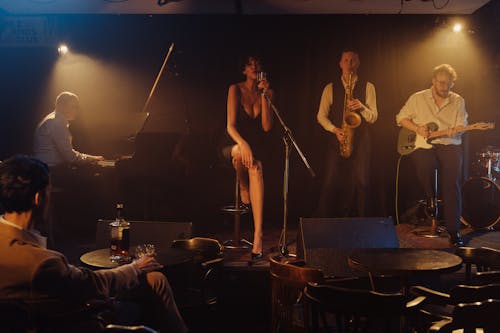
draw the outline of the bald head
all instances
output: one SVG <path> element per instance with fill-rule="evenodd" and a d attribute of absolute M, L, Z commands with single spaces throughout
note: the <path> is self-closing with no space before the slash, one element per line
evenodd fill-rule
<path fill-rule="evenodd" d="M 69 122 L 75 119 L 77 115 L 80 108 L 80 104 L 78 96 L 72 92 L 64 91 L 57 96 L 55 103 L 55 111 L 63 115 Z"/>

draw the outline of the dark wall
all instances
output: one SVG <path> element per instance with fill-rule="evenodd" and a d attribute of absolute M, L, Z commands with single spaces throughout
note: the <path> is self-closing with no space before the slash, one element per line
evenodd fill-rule
<path fill-rule="evenodd" d="M 150 106 L 151 118 L 144 130 L 181 132 L 204 138 L 189 153 L 207 164 L 216 163 L 215 149 L 225 128 L 225 105 L 228 85 L 243 78 L 237 62 L 241 56 L 251 53 L 261 54 L 269 77 L 277 95 L 276 104 L 316 173 L 321 176 L 325 136 L 315 119 L 322 88 L 338 71 L 338 57 L 344 45 L 354 45 L 360 50 L 362 74 L 376 85 L 379 119 L 373 127 L 375 148 L 373 178 L 375 186 L 372 197 L 373 215 L 393 215 L 397 156 L 396 148 L 397 132 L 394 117 L 411 93 L 429 87 L 432 67 L 443 62 L 452 64 L 460 75 L 454 90 L 466 99 L 471 122 L 498 120 L 500 64 L 498 59 L 499 29 L 495 20 L 499 7 L 491 3 L 474 15 L 465 17 L 471 27 L 464 34 L 468 42 L 457 41 L 452 37 L 432 37 L 446 29 L 447 16 L 409 15 L 391 15 L 217 16 L 77 15 L 51 16 L 59 36 L 77 52 L 87 58 L 56 68 L 58 57 L 54 47 L 0 47 L 0 78 L 2 92 L 0 120 L 3 138 L 0 147 L 0 160 L 16 152 L 30 152 L 33 129 L 43 114 L 51 110 L 53 101 L 58 92 L 66 88 L 80 94 L 83 110 L 81 118 L 73 127 L 76 147 L 84 151 L 113 156 L 127 151 L 119 143 L 121 138 L 133 130 L 132 117 L 142 110 L 170 43 L 176 43 L 167 68 L 159 82 Z M 308 216 L 314 207 L 320 179 L 311 179 L 296 153 L 292 153 L 289 194 L 290 217 L 294 223 L 297 216 Z M 283 149 L 277 123 L 269 146 L 270 158 L 265 167 L 267 214 L 280 223 Z M 487 145 L 498 145 L 499 132 L 495 131 L 470 134 L 468 159 L 473 159 L 476 151 Z M 411 167 L 403 162 L 402 185 L 412 187 Z M 408 206 L 413 196 L 408 195 L 401 205 Z M 92 62 L 92 70 L 85 70 L 85 61 Z M 212 183 L 208 180 L 202 187 L 210 188 Z M 71 72 L 80 65 L 80 72 Z"/>

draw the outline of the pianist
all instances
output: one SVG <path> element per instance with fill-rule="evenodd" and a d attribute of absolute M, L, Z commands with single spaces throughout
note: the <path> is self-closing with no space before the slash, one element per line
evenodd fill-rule
<path fill-rule="evenodd" d="M 78 96 L 70 92 L 62 92 L 56 98 L 54 111 L 49 114 L 40 122 L 35 131 L 33 153 L 34 157 L 44 162 L 51 168 L 61 165 L 72 163 L 81 164 L 92 164 L 104 159 L 102 156 L 96 156 L 82 153 L 75 150 L 72 145 L 72 138 L 68 127 L 70 122 L 77 117 L 80 106 Z"/>
<path fill-rule="evenodd" d="M 110 208 L 113 204 L 103 199 L 104 195 L 99 189 L 98 184 L 101 177 L 94 177 L 95 164 L 104 158 L 79 152 L 72 147 L 72 137 L 68 127 L 70 122 L 77 117 L 80 107 L 79 99 L 76 94 L 69 92 L 62 92 L 56 97 L 54 111 L 49 114 L 40 122 L 35 131 L 34 137 L 33 156 L 48 165 L 51 171 L 51 189 L 54 193 L 58 192 L 65 193 L 61 195 L 53 194 L 53 198 L 46 228 L 41 231 L 45 234 L 50 235 L 48 247 L 60 249 L 63 242 L 71 242 L 72 239 L 81 235 L 90 235 L 94 233 L 94 224 L 87 221 L 95 221 L 104 213 L 102 208 L 96 207 L 97 203 L 107 204 Z M 75 210 L 80 213 L 74 217 Z M 92 204 L 92 209 L 89 209 L 89 204 Z M 96 193 L 100 195 L 96 199 Z"/>

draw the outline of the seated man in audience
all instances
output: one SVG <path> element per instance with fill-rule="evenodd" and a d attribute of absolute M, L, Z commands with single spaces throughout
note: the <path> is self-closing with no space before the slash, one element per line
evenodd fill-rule
<path fill-rule="evenodd" d="M 162 332 L 186 332 L 187 328 L 177 308 L 169 283 L 163 273 L 154 271 L 163 267 L 152 256 L 145 256 L 130 263 L 113 269 L 93 271 L 71 265 L 62 253 L 45 249 L 46 239 L 37 232 L 46 212 L 50 194 L 49 170 L 46 164 L 34 158 L 18 155 L 0 163 L 0 211 L 5 212 L 0 218 L 0 298 L 7 299 L 15 298 L 30 301 L 57 298 L 69 306 L 81 304 L 88 300 L 113 296 L 118 300 L 133 301 L 140 305 L 142 314 L 155 315 L 154 322 L 143 323 L 160 328 Z M 123 309 L 123 303 L 117 302 L 116 309 Z M 120 313 L 116 313 L 115 318 L 124 318 Z"/>

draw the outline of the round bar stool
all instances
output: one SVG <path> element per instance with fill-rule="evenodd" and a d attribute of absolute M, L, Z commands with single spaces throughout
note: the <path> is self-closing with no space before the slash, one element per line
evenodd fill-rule
<path fill-rule="evenodd" d="M 239 180 L 235 171 L 235 191 L 234 189 L 235 197 L 234 204 L 222 207 L 222 211 L 228 214 L 233 215 L 234 220 L 234 224 L 233 239 L 223 241 L 224 249 L 247 249 L 254 245 L 249 241 L 243 238 L 240 238 L 240 216 L 249 212 L 249 208 L 245 205 L 240 203 L 240 197 Z"/>
<path fill-rule="evenodd" d="M 418 236 L 429 238 L 435 238 L 444 237 L 445 228 L 441 226 L 438 226 L 438 217 L 440 209 L 439 209 L 443 202 L 442 200 L 438 199 L 438 171 L 439 170 L 435 169 L 434 186 L 434 196 L 426 200 L 419 200 L 419 204 L 423 205 L 426 216 L 431 219 L 431 225 L 428 230 L 418 231 L 413 232 Z"/>
<path fill-rule="evenodd" d="M 431 223 L 428 229 L 424 230 L 414 231 L 417 236 L 432 238 L 444 237 L 444 233 L 442 236 L 442 233 L 446 231 L 446 228 L 438 223 L 439 219 L 438 218 L 439 212 L 441 209 L 443 202 L 441 199 L 431 198 L 433 199 L 427 200 L 423 199 L 418 201 L 419 206 L 423 208 L 426 218 L 430 219 Z"/>

